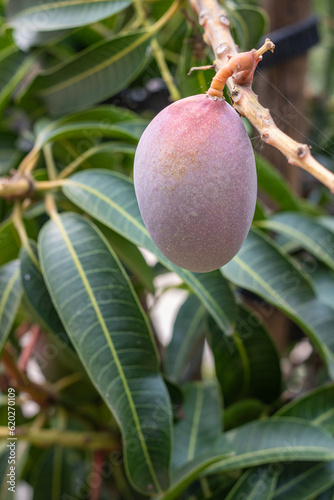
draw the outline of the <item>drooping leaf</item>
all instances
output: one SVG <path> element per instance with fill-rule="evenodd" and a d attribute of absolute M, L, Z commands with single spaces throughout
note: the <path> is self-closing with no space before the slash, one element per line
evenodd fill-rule
<path fill-rule="evenodd" d="M 192 462 L 197 457 L 204 454 L 210 450 L 221 433 L 221 400 L 218 387 L 212 384 L 192 383 L 186 386 L 184 392 L 184 401 L 182 409 L 183 416 L 180 421 L 175 424 L 174 437 L 174 446 L 172 462 L 174 470 L 188 462 Z"/>
<path fill-rule="evenodd" d="M 291 259 L 284 255 L 274 243 L 260 232 L 252 229 L 238 254 L 232 261 L 222 268 L 222 273 L 234 283 L 259 295 L 282 311 L 299 325 L 314 343 L 327 366 L 330 374 L 334 378 L 334 340 L 333 333 L 334 315 L 332 309 L 318 300 L 307 276 L 296 267 Z"/>
<path fill-rule="evenodd" d="M 150 32 L 141 32 L 114 37 L 108 40 L 104 40 L 93 45 L 57 66 L 38 76 L 28 91 L 32 92 L 44 101 L 51 115 L 59 115 L 73 111 L 84 109 L 94 104 L 102 101 L 114 95 L 131 82 L 144 67 L 149 59 L 147 51 L 150 41 Z"/>
<path fill-rule="evenodd" d="M 19 236 L 13 223 L 11 219 L 6 219 L 0 226 L 0 266 L 1 266 L 12 260 L 16 259 L 19 253 L 21 246 L 21 242 Z M 24 220 L 27 233 L 30 237 L 35 238 L 36 236 L 36 225 L 33 221 Z"/>
<path fill-rule="evenodd" d="M 261 467 L 246 471 L 241 477 L 226 497 L 225 500 L 239 500 L 243 498 L 250 500 L 271 500 L 274 494 L 278 476 L 277 471 L 270 466 L 268 467 Z"/>
<path fill-rule="evenodd" d="M 114 254 L 101 235 L 88 221 L 75 214 L 64 214 L 47 223 L 41 232 L 40 241 L 41 264 L 48 288 L 60 317 L 93 383 L 114 414 L 121 428 L 124 440 L 127 469 L 131 480 L 138 489 L 147 493 L 160 492 L 168 486 L 170 449 L 170 406 L 166 388 L 158 371 L 157 357 L 149 327 L 127 277 Z"/>
<path fill-rule="evenodd" d="M 215 360 L 216 373 L 222 390 L 224 402 L 226 406 L 240 399 L 249 398 L 256 398 L 267 403 L 274 401 L 281 393 L 281 377 L 279 356 L 271 338 L 258 318 L 249 311 L 240 306 L 236 330 L 232 336 L 226 336 L 213 320 L 209 319 L 210 341 Z"/>
<path fill-rule="evenodd" d="M 7 339 L 9 333 L 16 316 L 17 311 L 20 304 L 22 293 L 20 278 L 20 270 L 19 261 L 15 260 L 0 268 L 0 352 L 1 352 Z"/>
<path fill-rule="evenodd" d="M 40 149 L 46 144 L 52 141 L 56 141 L 66 139 L 85 137 L 87 141 L 87 136 L 92 138 L 95 142 L 104 138 L 121 139 L 129 140 L 136 143 L 147 124 L 146 120 L 139 120 L 127 122 L 123 121 L 118 123 L 105 124 L 101 127 L 101 122 L 95 121 L 86 122 L 82 121 L 67 123 L 58 125 L 58 123 L 53 123 L 49 126 L 44 128 L 38 136 L 35 143 L 35 147 Z"/>
<path fill-rule="evenodd" d="M 206 317 L 205 310 L 198 298 L 194 295 L 190 295 L 182 305 L 175 320 L 172 337 L 166 351 L 165 364 L 165 372 L 172 380 L 179 381 L 185 370 L 199 339 L 204 336 L 205 326 L 205 319 Z"/>
<path fill-rule="evenodd" d="M 330 432 L 334 434 L 334 385 L 330 384 L 316 389 L 289 403 L 281 408 L 276 414 L 279 416 L 287 416 L 303 418 L 310 421 L 314 424 L 322 426 Z"/>
<path fill-rule="evenodd" d="M 140 215 L 132 181 L 127 177 L 116 173 L 103 170 L 93 170 L 95 171 L 80 172 L 69 178 L 63 188 L 65 195 L 74 203 L 98 220 L 134 243 L 152 252 L 165 267 L 179 275 L 198 297 L 226 334 L 233 331 L 236 309 L 234 298 L 226 281 L 221 279 L 220 271 L 208 273 L 194 273 L 180 268 L 169 261 L 159 250 L 150 238 Z"/>
<path fill-rule="evenodd" d="M 7 6 L 7 20 L 9 25 L 18 29 L 27 28 L 31 31 L 42 31 L 61 30 L 67 28 L 71 28 L 93 23 L 113 15 L 129 6 L 132 2 L 129 0 L 95 0 L 88 2 L 84 0 L 63 0 L 59 2 L 48 0 L 41 3 L 37 0 L 9 0 Z"/>
<path fill-rule="evenodd" d="M 210 473 L 226 471 L 278 462 L 309 461 L 329 461 L 334 459 L 334 438 L 326 431 L 303 420 L 285 417 L 275 419 L 259 420 L 227 432 L 224 435 L 228 442 L 231 450 L 235 452 L 234 456 L 228 457 L 210 468 Z"/>
<path fill-rule="evenodd" d="M 285 464 L 282 469 L 278 482 L 274 497 L 275 500 L 313 500 L 320 493 L 326 490 L 334 484 L 334 461 L 326 462 L 325 463 L 313 462 Z"/>
<path fill-rule="evenodd" d="M 301 247 L 309 252 L 321 261 L 328 265 L 332 269 L 334 269 L 334 258 L 333 254 L 334 242 L 334 232 L 325 228 L 317 222 L 317 218 L 298 213 L 285 212 L 276 214 L 264 221 L 258 222 L 257 225 L 259 226 L 287 236 L 297 241 Z"/>

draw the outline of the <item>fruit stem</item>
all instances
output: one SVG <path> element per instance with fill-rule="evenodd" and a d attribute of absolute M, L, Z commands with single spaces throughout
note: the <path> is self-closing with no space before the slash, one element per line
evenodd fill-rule
<path fill-rule="evenodd" d="M 268 109 L 264 108 L 259 102 L 251 87 L 254 70 L 257 63 L 262 58 L 262 54 L 268 50 L 273 50 L 273 45 L 268 39 L 260 49 L 249 52 L 239 54 L 229 29 L 229 21 L 226 11 L 222 9 L 216 0 L 189 0 L 194 11 L 198 14 L 199 22 L 204 29 L 204 41 L 213 48 L 215 55 L 215 65 L 217 72 L 208 94 L 214 99 L 221 99 L 223 87 L 226 83 L 231 93 L 235 108 L 242 116 L 246 117 L 259 132 L 263 141 L 273 146 L 284 154 L 290 164 L 297 166 L 307 171 L 325 185 L 334 193 L 334 174 L 321 165 L 312 155 L 308 146 L 297 142 L 279 129 L 272 118 Z M 252 58 L 257 60 L 252 71 L 251 67 Z"/>

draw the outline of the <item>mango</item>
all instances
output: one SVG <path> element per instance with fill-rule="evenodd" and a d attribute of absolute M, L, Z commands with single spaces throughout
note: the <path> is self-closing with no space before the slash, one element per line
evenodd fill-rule
<path fill-rule="evenodd" d="M 173 263 L 185 269 L 196 272 L 208 272 L 222 267 L 237 254 L 249 231 L 254 214 L 257 192 L 257 181 L 255 161 L 252 146 L 241 119 L 235 110 L 224 100 L 214 100 L 204 95 L 195 95 L 175 102 L 163 109 L 148 125 L 141 137 L 136 151 L 134 163 L 134 184 L 140 211 L 146 227 L 152 239 L 164 255 Z"/>

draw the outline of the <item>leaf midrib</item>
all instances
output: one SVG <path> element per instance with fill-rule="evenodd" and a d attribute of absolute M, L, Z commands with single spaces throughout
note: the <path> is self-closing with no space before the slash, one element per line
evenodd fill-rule
<path fill-rule="evenodd" d="M 129 403 L 130 408 L 136 427 L 143 452 L 155 486 L 158 492 L 161 493 L 162 491 L 154 470 L 146 445 L 135 406 L 130 389 L 127 382 L 124 372 L 106 325 L 99 307 L 97 303 L 92 289 L 88 281 L 79 259 L 74 249 L 61 220 L 58 214 L 54 214 L 53 219 L 58 228 L 71 256 L 80 277 L 84 285 L 102 329 L 104 335 L 110 348 L 113 357 Z"/>

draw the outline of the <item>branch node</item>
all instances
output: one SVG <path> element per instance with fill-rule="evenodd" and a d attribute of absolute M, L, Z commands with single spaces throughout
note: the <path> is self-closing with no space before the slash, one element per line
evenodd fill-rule
<path fill-rule="evenodd" d="M 303 158 L 309 153 L 309 147 L 306 144 L 298 146 L 297 151 L 297 156 L 302 159 Z"/>

